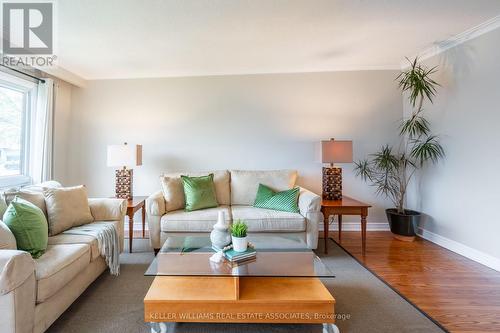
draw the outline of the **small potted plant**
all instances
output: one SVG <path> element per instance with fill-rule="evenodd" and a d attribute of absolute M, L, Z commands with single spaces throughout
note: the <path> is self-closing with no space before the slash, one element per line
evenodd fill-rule
<path fill-rule="evenodd" d="M 247 230 L 248 228 L 245 222 L 241 220 L 236 220 L 231 226 L 230 228 L 233 247 L 234 251 L 239 252 L 245 252 L 247 249 L 248 244 L 247 235 Z"/>

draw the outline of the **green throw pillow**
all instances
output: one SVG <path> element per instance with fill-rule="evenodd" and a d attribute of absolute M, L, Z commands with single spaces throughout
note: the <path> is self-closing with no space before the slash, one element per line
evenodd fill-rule
<path fill-rule="evenodd" d="M 16 197 L 9 205 L 3 216 L 3 221 L 13 233 L 17 243 L 18 250 L 23 250 L 29 252 L 35 259 L 40 257 L 46 250 L 48 242 L 48 224 L 45 216 L 41 209 L 29 202 L 18 197 Z"/>
<path fill-rule="evenodd" d="M 216 198 L 215 188 L 213 179 L 214 175 L 210 174 L 207 176 L 195 177 L 181 176 L 185 195 L 185 200 L 186 204 L 185 209 L 187 211 L 192 211 L 207 208 L 217 207 L 218 205 Z"/>
<path fill-rule="evenodd" d="M 298 187 L 292 189 L 279 192 L 275 192 L 270 188 L 260 183 L 259 186 L 254 204 L 254 207 L 270 209 L 289 212 L 297 213 L 299 212 L 298 203 L 298 198 L 300 190 Z"/>

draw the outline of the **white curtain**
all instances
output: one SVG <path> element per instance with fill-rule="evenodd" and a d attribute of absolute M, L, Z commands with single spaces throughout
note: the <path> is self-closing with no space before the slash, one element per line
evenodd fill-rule
<path fill-rule="evenodd" d="M 53 129 L 54 113 L 53 109 L 54 91 L 54 83 L 52 79 L 44 79 L 45 82 L 39 82 L 37 90 L 37 96 L 35 105 L 31 115 L 33 117 L 30 142 L 30 158 L 29 162 L 30 168 L 30 173 L 33 183 L 38 183 L 51 180 L 53 176 Z"/>

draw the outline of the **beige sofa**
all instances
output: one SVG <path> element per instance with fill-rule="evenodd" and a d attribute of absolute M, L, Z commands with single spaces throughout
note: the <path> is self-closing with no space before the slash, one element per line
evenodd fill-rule
<path fill-rule="evenodd" d="M 249 234 L 258 233 L 262 235 L 292 234 L 303 240 L 308 248 L 316 249 L 318 241 L 318 225 L 324 220 L 321 211 L 321 197 L 301 187 L 298 202 L 300 213 L 294 213 L 278 211 L 253 207 L 259 183 L 269 186 L 277 191 L 287 190 L 295 186 L 298 172 L 291 170 L 257 171 L 231 170 L 223 170 L 221 171 L 209 171 L 201 173 L 179 173 L 162 175 L 160 179 L 178 179 L 181 174 L 194 176 L 214 173 L 214 180 L 217 200 L 220 207 L 188 212 L 178 208 L 178 200 L 183 201 L 184 194 L 181 186 L 173 193 L 165 193 L 165 188 L 151 195 L 146 201 L 146 212 L 151 244 L 155 250 L 159 249 L 168 237 L 172 235 L 197 235 L 211 232 L 218 216 L 218 211 L 223 210 L 229 220 L 244 219 L 248 225 Z M 173 205 L 177 209 L 168 209 Z"/>
<path fill-rule="evenodd" d="M 92 236 L 67 234 L 59 234 L 49 238 L 47 251 L 40 258 L 35 260 L 26 252 L 13 249 L 0 249 L 0 333 L 13 333 L 44 332 L 102 272 L 108 269 L 104 258 L 100 256 L 96 239 Z M 122 251 L 123 245 L 123 222 L 126 211 L 126 201 L 121 199 L 89 199 L 90 209 L 95 221 L 107 221 L 103 224 L 112 223 L 117 227 Z M 10 230 L 0 229 L 3 239 L 10 236 L 4 234 Z"/>

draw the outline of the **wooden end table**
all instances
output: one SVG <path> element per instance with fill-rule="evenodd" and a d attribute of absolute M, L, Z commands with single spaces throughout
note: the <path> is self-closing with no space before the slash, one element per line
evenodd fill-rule
<path fill-rule="evenodd" d="M 321 209 L 324 216 L 324 237 L 325 241 L 324 246 L 325 246 L 324 250 L 325 254 L 328 253 L 327 244 L 329 229 L 329 215 L 338 215 L 339 225 L 339 242 L 341 242 L 342 220 L 342 215 L 356 215 L 361 217 L 362 252 L 365 253 L 366 245 L 366 226 L 368 213 L 368 209 L 372 206 L 344 195 L 341 200 L 322 200 L 322 207 Z"/>
<path fill-rule="evenodd" d="M 145 201 L 147 197 L 143 196 L 135 196 L 132 198 L 127 200 L 127 211 L 126 215 L 128 216 L 129 220 L 129 252 L 132 253 L 133 230 L 134 220 L 134 214 L 140 209 L 142 209 L 142 233 L 143 239 L 145 236 Z"/>

